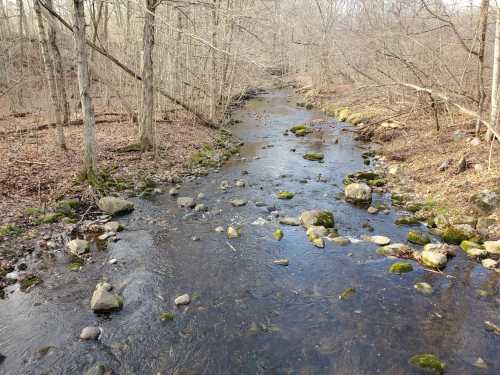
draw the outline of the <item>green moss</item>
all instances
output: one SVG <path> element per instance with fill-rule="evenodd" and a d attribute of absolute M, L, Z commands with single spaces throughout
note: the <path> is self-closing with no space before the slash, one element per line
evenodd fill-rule
<path fill-rule="evenodd" d="M 273 232 L 273 237 L 277 240 L 279 241 L 280 240 L 284 237 L 284 234 L 282 230 L 280 229 L 276 229 L 274 233 Z"/>
<path fill-rule="evenodd" d="M 418 225 L 419 223 L 419 219 L 414 216 L 401 216 L 396 219 L 395 222 L 396 225 Z"/>
<path fill-rule="evenodd" d="M 460 243 L 460 247 L 466 252 L 467 252 L 471 249 L 475 248 L 478 249 L 482 249 L 484 248 L 483 245 L 477 243 L 472 241 L 465 240 Z"/>
<path fill-rule="evenodd" d="M 332 213 L 328 211 L 323 211 L 317 216 L 316 220 L 315 225 L 320 226 L 322 226 L 326 228 L 333 228 L 334 226 L 334 217 Z"/>
<path fill-rule="evenodd" d="M 81 268 L 82 264 L 78 262 L 73 262 L 69 264 L 67 268 L 68 268 L 69 271 L 77 271 Z"/>
<path fill-rule="evenodd" d="M 26 277 L 20 282 L 21 290 L 27 290 L 41 283 L 42 281 L 38 276 L 34 275 L 31 275 Z"/>
<path fill-rule="evenodd" d="M 313 130 L 308 126 L 304 124 L 300 124 L 290 128 L 290 131 L 296 135 L 297 136 L 304 136 L 307 134 L 311 133 Z"/>
<path fill-rule="evenodd" d="M 13 224 L 6 224 L 8 225 L 1 226 L 0 229 L 0 237 L 8 237 L 6 236 L 12 237 L 16 237 L 22 234 L 22 229 L 17 226 Z"/>
<path fill-rule="evenodd" d="M 408 232 L 407 239 L 410 242 L 419 245 L 425 245 L 429 243 L 431 241 L 428 235 L 419 231 L 418 231 L 413 230 Z"/>
<path fill-rule="evenodd" d="M 448 226 L 443 229 L 441 237 L 446 243 L 451 244 L 459 245 L 464 241 L 471 239 L 468 235 L 459 229 L 456 228 L 452 226 Z"/>
<path fill-rule="evenodd" d="M 37 217 L 34 221 L 35 225 L 46 224 L 51 224 L 56 222 L 62 217 L 62 213 L 53 212 L 49 212 Z"/>
<path fill-rule="evenodd" d="M 293 198 L 295 194 L 293 192 L 285 191 L 281 191 L 276 194 L 278 199 L 289 200 Z"/>
<path fill-rule="evenodd" d="M 344 300 L 346 299 L 353 294 L 356 293 L 356 289 L 353 287 L 349 287 L 342 292 L 339 297 L 340 300 Z"/>
<path fill-rule="evenodd" d="M 372 181 L 372 184 L 376 184 L 381 183 L 378 181 L 383 181 L 383 179 L 378 173 L 371 171 L 360 171 L 353 173 L 349 174 L 345 177 L 343 181 L 344 185 L 348 185 L 352 183 L 360 182 L 364 182 L 368 184 Z M 374 185 L 377 186 L 379 185 Z"/>
<path fill-rule="evenodd" d="M 305 160 L 314 161 L 322 161 L 324 158 L 324 154 L 322 153 L 311 152 L 307 152 L 307 153 L 303 155 L 303 157 Z"/>
<path fill-rule="evenodd" d="M 394 273 L 400 273 L 398 274 L 407 273 L 413 271 L 413 268 L 411 264 L 406 262 L 398 262 L 393 264 L 392 264 L 390 268 L 389 267 L 389 272 Z"/>
<path fill-rule="evenodd" d="M 162 312 L 160 315 L 160 319 L 163 321 L 173 321 L 174 317 L 174 313 L 170 312 L 166 311 L 168 312 Z"/>
<path fill-rule="evenodd" d="M 398 194 L 395 193 L 391 194 L 391 200 L 393 205 L 402 205 L 404 204 L 410 199 L 408 195 L 402 194 Z"/>
<path fill-rule="evenodd" d="M 56 211 L 65 215 L 71 215 L 76 210 L 80 207 L 80 201 L 77 199 L 66 199 L 68 200 L 63 200 L 57 203 L 56 207 Z"/>
<path fill-rule="evenodd" d="M 24 210 L 25 215 L 30 216 L 38 216 L 44 213 L 46 211 L 42 208 L 36 207 L 29 207 Z"/>
<path fill-rule="evenodd" d="M 421 355 L 416 355 L 410 358 L 409 363 L 420 368 L 439 374 L 443 374 L 445 372 L 446 364 L 442 361 L 436 356 L 432 354 L 419 354 Z"/>
<path fill-rule="evenodd" d="M 378 187 L 384 186 L 386 183 L 386 181 L 384 179 L 380 178 L 375 178 L 377 179 L 368 180 L 367 183 L 368 185 Z"/>

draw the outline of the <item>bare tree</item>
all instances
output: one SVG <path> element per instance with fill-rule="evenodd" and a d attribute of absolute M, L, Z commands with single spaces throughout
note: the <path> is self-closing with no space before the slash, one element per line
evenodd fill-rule
<path fill-rule="evenodd" d="M 64 135 L 61 102 L 58 95 L 55 75 L 54 62 L 51 54 L 49 51 L 49 45 L 44 23 L 41 12 L 40 0 L 34 0 L 34 7 L 37 23 L 39 40 L 44 64 L 45 72 L 47 77 L 52 105 L 54 115 L 56 124 L 56 130 L 57 134 L 56 139 L 57 144 L 60 149 L 65 149 L 66 147 Z"/>
<path fill-rule="evenodd" d="M 500 71 L 500 8 L 498 5 L 496 8 L 496 24 L 495 39 L 494 50 L 493 71 L 491 91 L 491 103 L 490 124 L 491 128 L 496 129 L 496 126 L 498 118 L 498 99 Z M 491 139 L 493 134 L 490 128 L 486 134 L 486 139 Z"/>
<path fill-rule="evenodd" d="M 480 133 L 479 132 L 481 122 L 480 120 L 483 116 L 483 110 L 485 98 L 486 97 L 484 81 L 484 59 L 486 43 L 486 37 L 488 24 L 489 4 L 489 0 L 482 0 L 480 7 L 479 35 L 479 39 L 478 62 L 479 66 L 478 73 L 478 101 L 479 99 L 478 108 L 478 113 L 480 118 L 476 124 L 476 134 Z"/>
<path fill-rule="evenodd" d="M 80 97 L 84 126 L 84 164 L 81 176 L 91 182 L 95 181 L 96 175 L 96 160 L 95 152 L 96 148 L 95 131 L 95 115 L 92 100 L 90 94 L 90 82 L 88 60 L 88 56 L 86 46 L 85 23 L 84 0 L 73 0 L 74 14 L 74 26 L 73 31 L 76 50 L 76 59 L 78 74 L 78 78 Z"/>

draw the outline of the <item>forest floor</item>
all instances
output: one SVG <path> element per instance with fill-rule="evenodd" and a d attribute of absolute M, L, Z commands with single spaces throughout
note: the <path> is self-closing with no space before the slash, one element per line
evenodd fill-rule
<path fill-rule="evenodd" d="M 385 164 L 395 166 L 410 180 L 411 188 L 420 198 L 436 201 L 454 213 L 461 215 L 474 215 L 474 208 L 470 199 L 473 194 L 484 189 L 498 188 L 500 184 L 500 145 L 496 142 L 490 152 L 491 144 L 482 137 L 475 137 L 475 121 L 460 114 L 442 110 L 439 115 L 440 131 L 436 130 L 435 120 L 430 109 L 422 109 L 400 98 L 394 98 L 390 104 L 386 94 L 377 89 L 362 88 L 357 89 L 347 85 L 330 90 L 316 90 L 303 81 L 303 88 L 299 90 L 305 97 L 306 102 L 310 102 L 331 114 L 336 109 L 347 108 L 350 113 L 360 114 L 360 118 L 367 120 L 365 124 L 359 124 L 356 129 L 360 139 L 371 142 Z M 490 216 L 496 219 L 497 225 L 492 237 L 500 238 L 500 207 Z"/>

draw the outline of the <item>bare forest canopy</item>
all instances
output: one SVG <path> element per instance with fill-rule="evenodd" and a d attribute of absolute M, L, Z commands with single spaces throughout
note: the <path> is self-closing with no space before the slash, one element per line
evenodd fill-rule
<path fill-rule="evenodd" d="M 53 141 L 61 150 L 65 148 L 64 130 L 73 120 L 83 121 L 85 163 L 83 172 L 92 174 L 96 167 L 95 113 L 114 110 L 128 115 L 131 126 L 137 127 L 137 149 L 156 150 L 155 122 L 180 112 L 210 127 L 216 127 L 225 122 L 231 101 L 275 75 L 287 79 L 304 78 L 314 89 L 328 91 L 347 85 L 360 89 L 375 89 L 384 94 L 396 114 L 401 106 L 422 108 L 434 115 L 438 131 L 440 114 L 458 110 L 476 123 L 478 133 L 485 133 L 490 138 L 494 135 L 498 116 L 498 89 L 500 70 L 500 12 L 497 1 L 386 0 L 161 0 L 0 0 L 0 101 L 3 118 L 31 113 L 42 113 L 57 126 L 57 138 Z"/>

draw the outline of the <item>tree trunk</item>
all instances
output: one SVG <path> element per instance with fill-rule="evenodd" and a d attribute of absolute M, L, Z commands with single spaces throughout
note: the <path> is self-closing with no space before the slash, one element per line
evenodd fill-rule
<path fill-rule="evenodd" d="M 48 40 L 54 66 L 54 72 L 59 103 L 63 118 L 63 125 L 65 126 L 69 124 L 70 118 L 70 108 L 67 96 L 62 59 L 61 54 L 59 48 L 57 44 L 56 29 L 52 23 L 50 23 L 48 34 Z M 46 0 L 46 6 L 53 10 L 53 0 Z M 64 134 L 63 137 L 64 140 Z"/>
<path fill-rule="evenodd" d="M 495 34 L 494 55 L 492 85 L 491 103 L 490 126 L 495 130 L 498 116 L 498 89 L 500 69 L 500 7 L 497 5 L 496 14 L 496 29 Z M 489 141 L 492 137 L 492 132 L 488 129 L 486 137 Z"/>
<path fill-rule="evenodd" d="M 85 25 L 84 0 L 73 0 L 74 10 L 74 34 L 76 54 L 76 60 L 78 72 L 78 79 L 82 112 L 84 125 L 84 163 L 82 177 L 86 178 L 89 182 L 95 181 L 96 173 L 95 148 L 96 148 L 95 133 L 95 115 L 91 97 L 89 93 L 90 89 L 90 82 L 88 62 L 88 57 L 86 47 Z"/>
<path fill-rule="evenodd" d="M 54 72 L 54 63 L 50 54 L 44 22 L 43 22 L 39 0 L 34 0 L 34 8 L 38 29 L 39 40 L 41 48 L 45 72 L 47 76 L 50 94 L 56 125 L 56 143 L 60 149 L 66 149 L 62 119 L 62 111 L 57 91 L 56 80 Z"/>
<path fill-rule="evenodd" d="M 144 151 L 154 148 L 153 124 L 154 102 L 153 50 L 154 46 L 155 20 L 155 4 L 156 0 L 146 0 L 146 9 L 144 22 L 143 41 L 143 71 L 142 76 L 143 80 L 142 91 L 142 103 L 143 107 L 139 127 L 139 142 L 142 149 Z"/>
<path fill-rule="evenodd" d="M 479 65 L 478 78 L 478 97 L 479 101 L 478 108 L 478 113 L 480 117 L 476 124 L 476 134 L 478 134 L 480 129 L 481 121 L 479 120 L 483 118 L 484 101 L 486 96 L 484 84 L 484 58 L 486 41 L 487 29 L 488 26 L 489 0 L 482 0 L 480 8 L 479 33 L 479 40 L 478 61 Z"/>
<path fill-rule="evenodd" d="M 24 17 L 24 7 L 23 0 L 17 0 L 18 16 L 18 27 L 19 49 L 19 53 L 20 59 L 18 67 L 19 67 L 19 72 L 21 77 L 24 77 L 24 63 L 28 60 L 26 59 L 25 38 L 25 31 L 23 25 L 24 25 L 23 21 Z M 17 101 L 19 108 L 23 108 L 23 94 L 22 85 L 19 85 L 17 92 L 18 96 Z"/>

